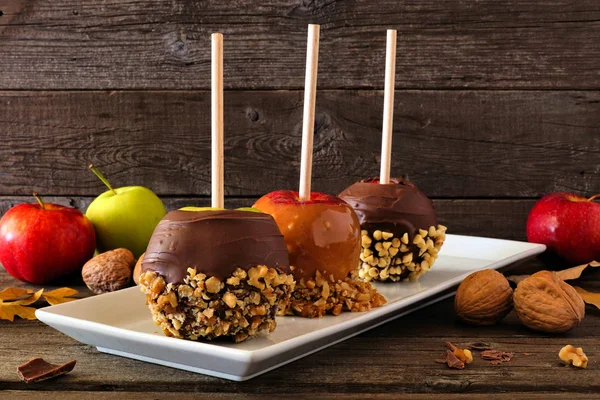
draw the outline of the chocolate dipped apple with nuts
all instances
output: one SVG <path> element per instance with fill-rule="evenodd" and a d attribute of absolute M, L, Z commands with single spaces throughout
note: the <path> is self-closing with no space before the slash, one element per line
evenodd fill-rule
<path fill-rule="evenodd" d="M 170 211 L 160 222 L 152 236 L 143 260 L 140 284 L 156 325 L 161 327 L 165 335 L 194 340 L 227 337 L 238 343 L 264 331 L 272 332 L 276 326 L 275 317 L 279 310 L 287 308 L 295 283 L 291 274 L 287 249 L 282 235 L 272 217 L 259 211 L 223 210 L 191 211 Z"/>
<path fill-rule="evenodd" d="M 403 178 L 391 178 L 389 184 L 381 184 L 377 177 L 363 180 L 352 185 L 339 194 L 339 197 L 352 206 L 359 219 L 361 227 L 361 244 L 359 277 L 366 281 L 388 281 L 415 280 L 432 267 L 445 240 L 446 227 L 438 224 L 432 201 L 411 182 Z"/>

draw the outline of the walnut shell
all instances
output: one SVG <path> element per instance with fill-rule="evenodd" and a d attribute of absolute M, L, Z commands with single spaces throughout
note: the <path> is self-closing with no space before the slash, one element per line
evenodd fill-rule
<path fill-rule="evenodd" d="M 500 273 L 495 270 L 489 269 L 473 273 L 466 277 L 460 285 L 457 291 L 455 299 L 455 310 L 457 315 L 461 320 L 474 325 L 491 325 L 497 323 L 511 311 L 512 307 L 512 298 L 513 292 L 507 279 Z"/>
<path fill-rule="evenodd" d="M 533 330 L 554 333 L 565 332 L 573 328 L 583 320 L 585 311 L 585 305 L 583 300 L 573 287 L 563 281 L 551 271 L 539 271 L 519 283 L 514 293 L 514 303 L 517 314 L 522 323 Z"/>
<path fill-rule="evenodd" d="M 113 250 L 104 252 L 88 261 L 83 267 L 82 272 L 82 277 L 87 287 L 96 294 L 100 294 L 110 292 L 124 288 L 128 286 L 131 280 L 134 258 L 132 252 L 123 248 Z"/>

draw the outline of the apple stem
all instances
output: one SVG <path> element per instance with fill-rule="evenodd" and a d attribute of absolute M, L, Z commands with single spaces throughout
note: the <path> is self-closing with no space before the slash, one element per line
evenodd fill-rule
<path fill-rule="evenodd" d="M 93 164 L 90 164 L 89 167 L 90 170 L 106 185 L 109 189 L 111 191 L 116 195 L 117 193 L 113 188 L 108 181 L 98 170 L 98 169 L 93 166 Z"/>
<path fill-rule="evenodd" d="M 589 198 L 587 201 L 591 201 L 589 202 L 596 200 L 598 198 L 600 198 L 600 193 L 598 194 L 597 194 Z"/>
<path fill-rule="evenodd" d="M 35 193 L 34 191 L 33 195 L 36 199 L 40 205 L 40 206 L 42 210 L 46 210 L 45 205 L 41 198 L 36 191 Z"/>

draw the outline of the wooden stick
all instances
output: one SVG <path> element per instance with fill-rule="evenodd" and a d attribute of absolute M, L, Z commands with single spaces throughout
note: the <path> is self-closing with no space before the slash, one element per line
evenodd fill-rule
<path fill-rule="evenodd" d="M 211 36 L 212 47 L 211 64 L 211 121 L 212 143 L 211 207 L 215 208 L 224 208 L 224 178 L 223 155 L 223 133 L 224 129 L 223 114 L 223 34 L 214 32 Z"/>
<path fill-rule="evenodd" d="M 320 25 L 310 24 L 308 28 L 307 50 L 305 82 L 303 122 L 302 139 L 301 162 L 299 196 L 301 202 L 310 200 L 311 190 L 312 161 L 315 111 L 318 59 L 319 41 Z"/>
<path fill-rule="evenodd" d="M 390 179 L 391 157 L 392 142 L 393 120 L 395 80 L 396 54 L 396 44 L 397 30 L 387 30 L 386 60 L 385 75 L 384 102 L 382 137 L 381 164 L 380 171 L 380 184 L 388 184 Z"/>

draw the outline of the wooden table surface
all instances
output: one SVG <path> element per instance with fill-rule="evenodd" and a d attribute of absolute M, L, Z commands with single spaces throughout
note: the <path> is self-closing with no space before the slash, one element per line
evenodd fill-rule
<path fill-rule="evenodd" d="M 513 311 L 501 325 L 489 327 L 471 327 L 460 322 L 454 317 L 452 298 L 391 322 L 246 382 L 233 382 L 101 353 L 93 347 L 82 344 L 37 321 L 0 321 L 0 398 L 13 399 L 59 398 L 64 399 L 95 399 L 108 397 L 120 399 L 191 399 L 203 395 L 213 398 L 239 398 L 250 399 L 267 397 L 369 399 L 457 399 L 474 398 L 484 395 L 491 399 L 533 398 L 537 399 L 592 398 L 600 396 L 600 311 L 587 306 L 584 322 L 572 331 L 561 336 L 536 333 L 521 326 Z M 474 362 L 463 370 L 454 370 L 433 361 L 443 354 L 446 340 L 458 345 L 486 341 L 498 349 L 515 353 L 512 361 L 495 367 L 476 356 Z M 73 372 L 60 378 L 36 384 L 25 384 L 17 378 L 16 367 L 35 357 L 41 357 L 53 363 L 60 363 L 75 359 L 77 364 Z M 566 343 L 583 347 L 590 360 L 588 368 L 580 371 L 560 364 L 557 353 Z M 533 260 L 515 268 L 509 273 L 528 273 L 545 267 L 540 260 Z M 600 272 L 584 275 L 581 285 L 589 289 L 600 289 Z M 0 288 L 15 286 L 32 287 L 18 282 L 3 271 L 0 275 Z M 75 286 L 84 297 L 90 294 L 85 287 Z"/>

